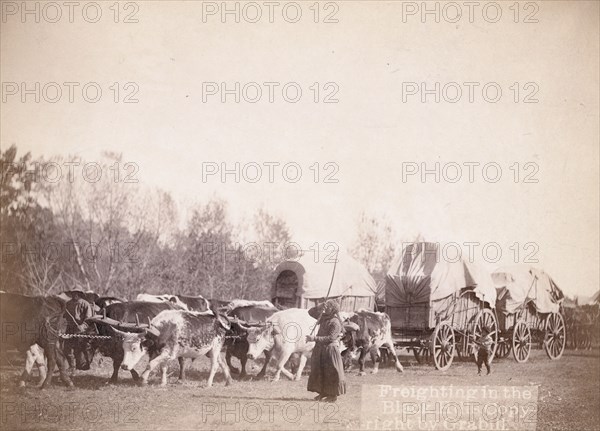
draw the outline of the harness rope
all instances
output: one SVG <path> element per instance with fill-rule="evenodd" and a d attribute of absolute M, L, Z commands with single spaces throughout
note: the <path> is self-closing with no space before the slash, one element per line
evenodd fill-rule
<path fill-rule="evenodd" d="M 339 257 L 339 247 L 336 251 L 336 258 L 335 260 L 331 278 L 330 283 L 326 297 L 323 303 L 324 304 L 326 303 L 329 298 L 330 293 L 332 286 Z M 324 305 L 322 309 L 316 324 L 313 327 L 310 334 L 312 336 L 317 326 L 320 322 L 322 317 L 325 310 L 325 309 Z M 338 315 L 338 319 L 339 319 L 341 323 L 341 320 Z"/>

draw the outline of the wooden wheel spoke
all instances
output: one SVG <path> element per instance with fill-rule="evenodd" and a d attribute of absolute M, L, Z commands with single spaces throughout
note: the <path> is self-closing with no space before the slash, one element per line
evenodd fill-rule
<path fill-rule="evenodd" d="M 520 363 L 524 362 L 528 359 L 530 351 L 531 343 L 531 333 L 527 325 L 524 321 L 518 321 L 513 329 L 513 338 L 512 342 L 514 351 L 514 357 L 516 361 Z"/>
<path fill-rule="evenodd" d="M 454 353 L 455 344 L 454 329 L 446 322 L 442 322 L 435 328 L 432 340 L 433 357 L 436 368 L 440 370 L 446 370 L 451 364 Z"/>
<path fill-rule="evenodd" d="M 547 317 L 546 321 L 544 346 L 547 354 L 550 359 L 557 359 L 561 357 L 564 351 L 564 349 L 567 343 L 566 336 L 566 327 L 565 322 L 561 314 L 557 313 L 552 313 Z"/>

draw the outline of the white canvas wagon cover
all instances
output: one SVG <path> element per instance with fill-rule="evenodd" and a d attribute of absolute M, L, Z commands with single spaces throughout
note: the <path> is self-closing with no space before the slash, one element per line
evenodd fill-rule
<path fill-rule="evenodd" d="M 564 297 L 563 293 L 549 275 L 542 270 L 526 265 L 513 265 L 499 268 L 492 273 L 492 278 L 496 287 L 498 288 L 498 301 L 497 308 L 504 313 L 511 314 L 516 312 L 522 305 L 530 300 L 533 301 L 536 310 L 541 313 L 545 313 L 558 312 Z"/>
<path fill-rule="evenodd" d="M 275 281 L 283 271 L 293 271 L 298 278 L 298 288 L 295 295 L 308 299 L 326 298 L 334 267 L 335 255 L 327 252 L 319 253 L 316 260 L 313 252 L 307 252 L 298 258 L 284 261 L 277 266 L 274 273 Z M 349 296 L 354 297 L 374 297 L 377 290 L 376 282 L 365 267 L 346 253 L 340 251 L 337 257 L 338 261 L 336 267 L 329 297 Z"/>
<path fill-rule="evenodd" d="M 440 247 L 439 243 L 419 242 L 404 245 L 402 252 L 392 263 L 388 272 L 386 288 L 386 306 L 397 307 L 421 303 L 431 303 L 459 292 L 464 288 L 472 288 L 477 297 L 494 308 L 496 300 L 496 290 L 489 273 L 475 265 L 460 258 L 456 259 L 443 258 L 440 254 Z"/>

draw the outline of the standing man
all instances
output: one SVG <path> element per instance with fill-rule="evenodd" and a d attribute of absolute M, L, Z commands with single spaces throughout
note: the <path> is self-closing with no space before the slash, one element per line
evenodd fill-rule
<path fill-rule="evenodd" d="M 316 341 L 311 358 L 311 371 L 308 382 L 308 391 L 317 393 L 315 400 L 320 401 L 333 402 L 337 401 L 337 396 L 346 393 L 346 386 L 342 359 L 339 347 L 339 341 L 343 333 L 343 326 L 339 314 L 339 304 L 334 300 L 329 300 L 324 303 L 308 310 L 309 315 L 318 320 L 319 328 L 316 336 L 310 335 L 306 336 L 307 342 Z"/>
<path fill-rule="evenodd" d="M 85 320 L 93 316 L 93 308 L 79 292 L 74 292 L 71 300 L 67 302 L 64 316 L 67 322 L 66 334 L 80 334 L 85 332 L 88 326 Z M 78 338 L 69 338 L 65 340 L 64 347 L 69 365 L 70 372 L 73 373 L 76 368 L 80 370 L 89 370 L 90 366 L 89 359 L 85 353 L 87 343 Z"/>

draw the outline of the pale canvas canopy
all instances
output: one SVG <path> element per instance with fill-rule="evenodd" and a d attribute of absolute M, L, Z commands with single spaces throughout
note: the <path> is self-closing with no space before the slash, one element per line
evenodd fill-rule
<path fill-rule="evenodd" d="M 310 299 L 325 298 L 330 284 L 334 267 L 335 253 L 322 252 L 315 261 L 315 253 L 308 252 L 298 258 L 282 262 L 275 268 L 274 280 L 276 280 L 282 272 L 288 270 L 294 272 L 298 278 L 298 288 L 295 295 Z M 366 297 L 374 297 L 377 290 L 376 283 L 365 267 L 346 253 L 340 251 L 329 297 L 349 296 Z"/>
<path fill-rule="evenodd" d="M 449 297 L 465 288 L 472 288 L 476 296 L 481 300 L 487 302 L 493 309 L 496 301 L 496 292 L 489 273 L 471 263 L 459 258 L 454 261 L 440 257 L 439 245 L 435 243 L 423 243 L 406 244 L 401 255 L 394 260 L 388 272 L 388 282 L 386 288 L 386 306 L 399 306 L 420 303 L 426 303 Z"/>
<path fill-rule="evenodd" d="M 514 265 L 497 269 L 492 274 L 492 278 L 498 290 L 499 305 L 501 304 L 501 311 L 509 314 L 514 313 L 524 304 L 531 300 L 538 312 L 545 313 L 558 312 L 564 297 L 563 293 L 547 273 L 539 269 L 526 265 Z"/>

